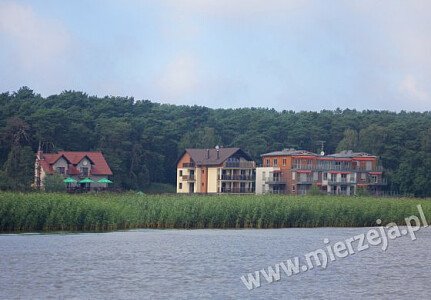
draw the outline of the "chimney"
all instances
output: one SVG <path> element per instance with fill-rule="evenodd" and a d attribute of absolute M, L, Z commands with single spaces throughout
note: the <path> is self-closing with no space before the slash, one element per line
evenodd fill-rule
<path fill-rule="evenodd" d="M 38 158 L 36 159 L 43 159 L 43 152 L 41 147 L 41 143 L 39 140 L 39 145 L 36 157 Z"/>
<path fill-rule="evenodd" d="M 215 148 L 217 152 L 217 159 L 219 159 L 220 158 L 219 153 L 219 149 L 220 149 L 219 145 L 216 145 Z"/>

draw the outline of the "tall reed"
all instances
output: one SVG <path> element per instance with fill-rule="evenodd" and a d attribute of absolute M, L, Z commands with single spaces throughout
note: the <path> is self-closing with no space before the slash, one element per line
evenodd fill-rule
<path fill-rule="evenodd" d="M 405 217 L 418 213 L 416 205 L 420 203 L 431 224 L 431 201 L 427 199 L 353 197 L 307 196 L 299 197 L 274 195 L 266 196 L 244 196 L 222 195 L 217 196 L 161 195 L 115 194 L 92 194 L 80 195 L 32 193 L 0 193 L 0 232 L 63 231 L 103 231 L 138 228 L 182 228 L 186 229 L 207 228 L 271 228 L 294 227 L 353 227 L 374 226 L 377 218 L 382 219 L 383 223 L 395 222 L 401 224 Z"/>

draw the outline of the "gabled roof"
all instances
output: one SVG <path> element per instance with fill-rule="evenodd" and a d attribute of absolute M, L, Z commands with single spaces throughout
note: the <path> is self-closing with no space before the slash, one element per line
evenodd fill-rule
<path fill-rule="evenodd" d="M 190 148 L 185 150 L 185 151 L 181 157 L 186 153 L 188 153 L 193 161 L 198 165 L 219 165 L 226 161 L 230 157 L 236 154 L 240 155 L 247 160 L 252 161 L 252 158 L 239 148 L 219 148 L 218 150 L 213 148 L 211 149 L 200 149 Z"/>
<path fill-rule="evenodd" d="M 80 174 L 76 167 L 86 156 L 92 164 L 91 169 L 91 175 L 112 175 L 112 172 L 103 155 L 101 151 L 91 152 L 86 152 L 64 151 L 60 151 L 56 153 L 43 153 L 40 163 L 45 172 L 49 173 L 53 173 L 52 165 L 62 157 L 64 157 L 69 164 L 68 173 L 72 175 L 75 174 Z"/>
<path fill-rule="evenodd" d="M 315 153 L 314 153 L 304 150 L 298 150 L 294 149 L 290 148 L 292 149 L 284 149 L 281 151 L 276 151 L 268 153 L 262 154 L 261 157 L 270 156 L 319 156 Z"/>

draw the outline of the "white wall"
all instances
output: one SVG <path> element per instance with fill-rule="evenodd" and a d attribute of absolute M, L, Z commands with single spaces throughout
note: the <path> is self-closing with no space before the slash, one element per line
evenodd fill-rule
<path fill-rule="evenodd" d="M 279 170 L 279 168 L 275 167 L 257 167 L 256 170 L 256 184 L 255 193 L 258 194 L 264 194 L 269 191 L 269 186 L 265 182 L 269 176 L 271 171 L 272 172 L 275 170 Z"/>

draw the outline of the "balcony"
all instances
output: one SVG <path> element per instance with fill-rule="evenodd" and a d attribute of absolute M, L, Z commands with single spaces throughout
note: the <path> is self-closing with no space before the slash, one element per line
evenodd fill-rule
<path fill-rule="evenodd" d="M 247 169 L 251 169 L 255 168 L 255 162 L 251 161 L 243 161 L 239 162 L 225 162 L 223 166 L 225 168 L 234 168 Z"/>
<path fill-rule="evenodd" d="M 347 180 L 347 178 L 340 178 L 339 180 L 333 179 L 328 179 L 328 184 L 331 185 L 345 185 L 356 184 L 356 181 L 353 179 Z"/>
<path fill-rule="evenodd" d="M 191 162 L 189 163 L 183 163 L 183 168 L 195 168 L 195 163 Z"/>
<path fill-rule="evenodd" d="M 183 181 L 195 181 L 195 176 L 193 175 L 183 175 L 182 178 Z"/>
<path fill-rule="evenodd" d="M 221 191 L 221 193 L 236 193 L 241 194 L 254 193 L 255 191 L 255 189 L 253 188 L 227 188 L 229 187 L 223 188 L 222 186 Z"/>
<path fill-rule="evenodd" d="M 345 165 L 323 165 L 317 164 L 319 165 L 294 165 L 292 166 L 292 170 L 304 170 L 325 171 L 337 171 L 356 172 L 381 172 L 385 169 L 381 166 L 376 166 L 372 168 L 361 167 Z"/>
<path fill-rule="evenodd" d="M 385 178 L 380 178 L 376 180 L 370 179 L 366 180 L 365 183 L 366 184 L 374 186 L 383 185 L 387 185 L 387 179 Z"/>
<path fill-rule="evenodd" d="M 305 179 L 299 179 L 297 180 L 297 184 L 311 185 L 313 183 L 313 179 L 312 178 L 309 178 Z"/>
<path fill-rule="evenodd" d="M 384 168 L 381 166 L 376 166 L 372 168 L 361 167 L 357 167 L 356 169 L 357 171 L 366 172 L 380 172 L 384 171 Z"/>
<path fill-rule="evenodd" d="M 287 184 L 287 178 L 285 177 L 268 177 L 265 179 L 265 183 L 268 184 L 272 185 L 279 184 Z"/>
<path fill-rule="evenodd" d="M 316 166 L 314 165 L 293 165 L 292 168 L 294 170 L 315 170 L 316 168 Z"/>
<path fill-rule="evenodd" d="M 221 175 L 219 179 L 219 180 L 234 181 L 254 181 L 255 179 L 255 175 L 243 175 L 239 174 L 241 175 Z"/>
<path fill-rule="evenodd" d="M 286 190 L 269 190 L 268 193 L 271 194 L 288 194 L 288 191 Z"/>

